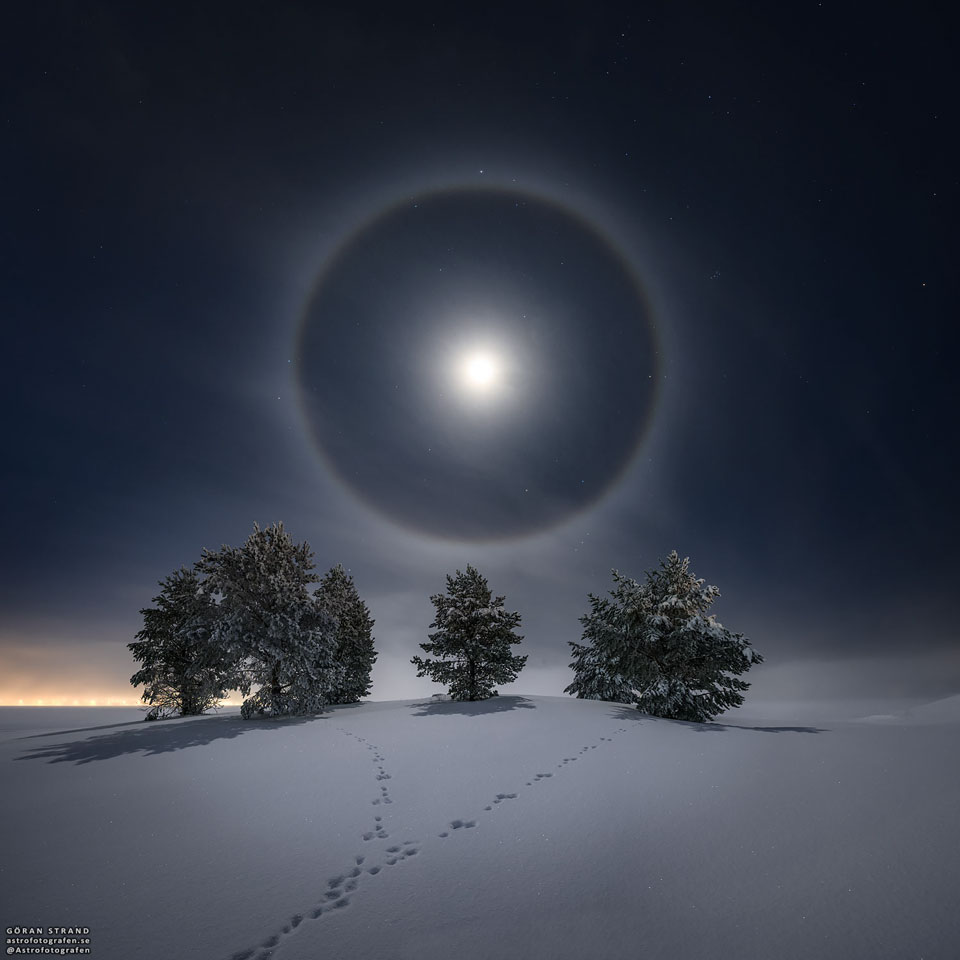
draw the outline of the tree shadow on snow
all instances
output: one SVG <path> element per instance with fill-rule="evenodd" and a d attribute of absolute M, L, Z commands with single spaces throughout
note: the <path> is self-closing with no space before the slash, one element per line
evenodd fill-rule
<path fill-rule="evenodd" d="M 112 724 L 107 724 L 96 726 L 32 734 L 16 739 L 23 740 L 45 738 L 67 735 L 73 733 L 88 733 L 99 730 L 114 729 L 122 727 L 137 726 L 141 726 L 144 721 L 142 720 L 125 721 Z"/>
<path fill-rule="evenodd" d="M 808 726 L 752 726 L 713 722 L 703 722 L 683 721 L 657 717 L 640 711 L 633 706 L 623 705 L 613 709 L 610 715 L 614 718 L 620 720 L 643 721 L 655 721 L 682 725 L 700 732 L 721 732 L 728 729 L 775 733 L 787 732 L 806 733 L 813 733 L 830 732 L 824 728 L 820 728 Z"/>
<path fill-rule="evenodd" d="M 700 732 L 721 731 L 728 729 L 775 733 L 787 732 L 806 733 L 813 733 L 830 732 L 825 728 L 820 728 L 808 726 L 754 726 L 718 723 L 713 722 L 703 723 L 680 721 L 674 721 L 683 723 Z"/>
<path fill-rule="evenodd" d="M 123 729 L 107 735 L 42 745 L 15 759 L 20 760 L 44 760 L 49 763 L 66 763 L 83 764 L 139 753 L 150 756 L 209 744 L 217 740 L 232 739 L 249 732 L 261 730 L 276 730 L 322 719 L 319 715 L 256 720 L 244 720 L 238 717 L 199 717 L 194 720 L 167 726 L 163 721 L 149 723 L 135 722 L 137 729 Z"/>
<path fill-rule="evenodd" d="M 411 715 L 419 717 L 441 715 L 461 714 L 474 716 L 505 712 L 516 709 L 536 709 L 536 704 L 522 696 L 496 696 L 485 700 L 473 701 L 438 700 L 427 701 L 412 705 L 419 709 Z"/>

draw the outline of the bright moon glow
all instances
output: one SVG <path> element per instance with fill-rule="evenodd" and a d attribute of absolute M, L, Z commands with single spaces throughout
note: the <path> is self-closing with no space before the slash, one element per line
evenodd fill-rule
<path fill-rule="evenodd" d="M 464 359 L 461 366 L 461 371 L 464 384 L 473 391 L 485 393 L 495 386 L 499 378 L 500 372 L 500 364 L 495 356 L 487 352 L 473 352 Z"/>

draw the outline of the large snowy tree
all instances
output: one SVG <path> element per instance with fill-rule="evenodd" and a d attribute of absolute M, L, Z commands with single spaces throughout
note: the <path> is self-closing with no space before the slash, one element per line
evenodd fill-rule
<path fill-rule="evenodd" d="M 464 574 L 457 570 L 455 578 L 447 574 L 447 594 L 437 594 L 430 598 L 436 610 L 435 621 L 430 625 L 437 630 L 429 635 L 429 642 L 419 645 L 434 658 L 413 657 L 411 662 L 418 668 L 417 677 L 427 675 L 437 682 L 447 684 L 451 699 L 475 701 L 498 695 L 493 685 L 513 682 L 525 664 L 527 657 L 511 654 L 511 645 L 520 643 L 523 638 L 513 631 L 520 623 L 520 614 L 504 610 L 505 597 L 493 597 L 486 580 L 476 569 L 468 565 Z"/>
<path fill-rule="evenodd" d="M 310 594 L 308 586 L 320 580 L 314 572 L 313 554 L 307 543 L 295 544 L 281 523 L 262 529 L 258 525 L 242 547 L 223 546 L 217 552 L 205 551 L 198 567 L 218 604 L 211 639 L 226 660 L 238 664 L 239 674 L 238 688 L 245 696 L 258 687 L 244 702 L 241 713 L 245 717 L 260 715 L 310 714 L 322 711 L 343 678 L 343 670 L 336 661 L 337 645 L 335 623 L 318 598 Z"/>
<path fill-rule="evenodd" d="M 582 618 L 584 643 L 572 643 L 574 679 L 565 691 L 580 697 L 635 703 L 641 711 L 660 717 L 692 721 L 707 721 L 727 709 L 740 706 L 749 684 L 738 677 L 763 660 L 743 635 L 732 633 L 707 612 L 720 593 L 717 587 L 707 585 L 689 570 L 689 558 L 681 559 L 675 550 L 656 570 L 647 572 L 643 585 L 613 570 L 614 586 L 609 599 L 590 596 L 591 611 Z"/>
<path fill-rule="evenodd" d="M 339 563 L 327 572 L 315 594 L 322 606 L 336 623 L 336 660 L 344 670 L 344 679 L 330 692 L 330 703 L 347 703 L 356 702 L 369 693 L 371 671 L 376 658 L 372 634 L 373 621 L 366 605 L 360 597 L 352 578 Z"/>
<path fill-rule="evenodd" d="M 235 681 L 233 665 L 210 640 L 216 616 L 216 605 L 208 594 L 196 569 L 182 568 L 160 581 L 160 594 L 152 600 L 157 606 L 141 610 L 143 627 L 128 647 L 142 667 L 130 679 L 131 684 L 144 687 L 141 699 L 151 707 L 146 718 L 155 719 L 177 715 L 199 715 L 222 699 Z"/>

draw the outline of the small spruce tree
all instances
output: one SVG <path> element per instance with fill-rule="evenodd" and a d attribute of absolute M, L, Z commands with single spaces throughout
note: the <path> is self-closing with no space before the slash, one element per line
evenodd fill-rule
<path fill-rule="evenodd" d="M 246 697 L 254 687 L 259 688 L 242 703 L 241 716 L 303 714 L 321 712 L 330 700 L 331 693 L 342 681 L 343 671 L 336 661 L 337 644 L 334 622 L 317 597 L 308 593 L 308 585 L 318 581 L 309 544 L 295 544 L 280 522 L 263 530 L 256 524 L 253 533 L 241 548 L 226 546 L 215 552 L 205 551 L 197 567 L 207 578 L 208 588 L 220 598 L 211 638 L 227 661 L 239 664 L 238 688 Z"/>
<path fill-rule="evenodd" d="M 373 665 L 377 658 L 372 637 L 373 622 L 366 605 L 360 598 L 352 578 L 339 564 L 327 572 L 315 594 L 323 608 L 336 623 L 336 660 L 344 669 L 344 680 L 331 690 L 330 703 L 350 703 L 358 701 L 369 693 L 371 682 L 370 678 Z"/>
<path fill-rule="evenodd" d="M 520 623 L 520 613 L 504 611 L 504 596 L 493 598 L 485 578 L 469 564 L 464 574 L 457 570 L 455 578 L 447 574 L 447 594 L 437 594 L 430 598 L 436 610 L 435 620 L 430 626 L 437 629 L 429 635 L 429 642 L 420 645 L 426 653 L 433 654 L 434 658 L 413 657 L 411 662 L 418 668 L 417 676 L 429 675 L 434 681 L 448 685 L 449 694 L 453 700 L 477 701 L 498 695 L 493 685 L 513 682 L 528 658 L 511 654 L 511 645 L 520 643 L 523 638 L 513 631 Z"/>
<path fill-rule="evenodd" d="M 634 702 L 641 711 L 660 717 L 703 722 L 730 708 L 740 706 L 749 684 L 738 677 L 763 659 L 742 634 L 732 634 L 707 611 L 720 592 L 689 572 L 689 559 L 672 552 L 656 571 L 649 571 L 643 584 L 613 571 L 614 587 L 608 600 L 590 596 L 591 611 L 582 618 L 584 644 L 572 643 L 575 679 L 565 690 L 579 697 Z"/>
<path fill-rule="evenodd" d="M 216 615 L 216 605 L 206 591 L 196 568 L 182 568 L 160 581 L 160 594 L 152 600 L 157 606 L 140 610 L 144 625 L 128 648 L 142 667 L 129 679 L 133 686 L 143 686 L 142 700 L 150 706 L 146 719 L 157 719 L 178 715 L 200 715 L 225 697 L 232 684 L 233 674 L 232 666 L 210 639 Z"/>

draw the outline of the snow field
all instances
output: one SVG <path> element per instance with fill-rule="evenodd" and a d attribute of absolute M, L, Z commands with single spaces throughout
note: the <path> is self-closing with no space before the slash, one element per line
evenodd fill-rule
<path fill-rule="evenodd" d="M 5 924 L 74 922 L 91 927 L 97 955 L 106 958 L 209 957 L 240 960 L 313 960 L 320 956 L 364 958 L 637 958 L 952 958 L 960 954 L 960 924 L 952 907 L 960 881 L 960 778 L 954 754 L 960 711 L 948 701 L 882 723 L 857 720 L 791 723 L 784 716 L 735 711 L 715 725 L 654 720 L 622 705 L 557 697 L 504 696 L 476 704 L 425 700 L 348 705 L 307 720 L 245 721 L 225 716 L 112 727 L 78 733 L 10 738 L 0 744 L 5 781 L 5 857 L 0 873 Z"/>

